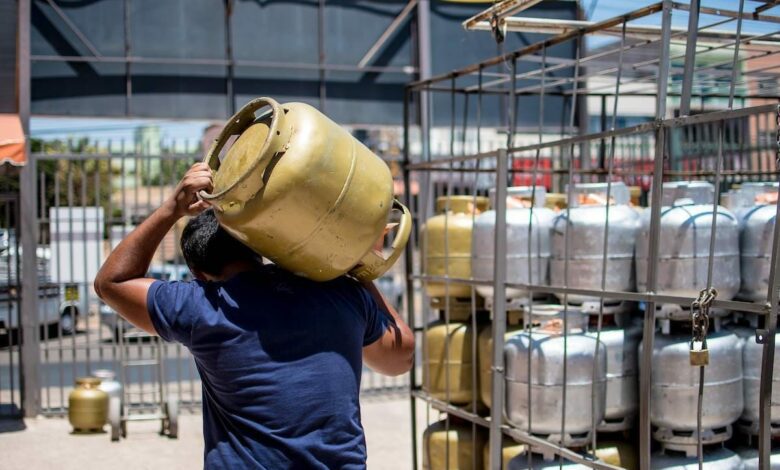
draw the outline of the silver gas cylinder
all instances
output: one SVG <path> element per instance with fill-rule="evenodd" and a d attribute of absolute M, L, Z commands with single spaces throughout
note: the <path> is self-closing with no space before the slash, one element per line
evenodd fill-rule
<path fill-rule="evenodd" d="M 696 453 L 697 407 L 699 368 L 690 365 L 690 326 L 674 322 L 675 330 L 670 334 L 655 334 L 652 356 L 652 365 L 650 421 L 657 428 L 652 436 L 666 448 Z M 742 415 L 743 399 L 741 340 L 730 331 L 708 332 L 709 365 L 705 368 L 702 413 L 702 439 L 704 443 L 722 442 L 732 436 L 731 425 Z M 642 355 L 642 343 L 638 352 Z"/>
<path fill-rule="evenodd" d="M 609 228 L 608 237 L 606 279 L 605 289 L 615 291 L 635 291 L 635 285 L 633 264 L 636 235 L 639 228 L 639 214 L 628 205 L 630 197 L 628 188 L 622 182 L 613 182 L 608 205 L 606 199 L 607 183 L 578 184 L 572 189 L 573 197 L 570 209 L 561 211 L 554 221 L 552 236 L 550 277 L 551 285 L 585 289 L 601 289 L 603 247 L 608 215 Z M 570 303 L 578 304 L 590 300 L 600 300 L 595 297 L 570 294 L 565 299 Z M 566 249 L 566 233 L 570 229 L 568 255 Z M 567 283 L 565 274 L 565 265 L 567 257 L 569 262 Z M 555 294 L 563 302 L 563 294 Z"/>
<path fill-rule="evenodd" d="M 759 466 L 758 449 L 742 449 L 737 452 L 743 461 L 743 470 L 759 470 Z M 772 470 L 780 470 L 780 448 L 772 452 L 770 456 L 770 463 L 769 468 Z"/>
<path fill-rule="evenodd" d="M 115 372 L 108 369 L 100 369 L 92 371 L 92 376 L 97 378 L 101 381 L 98 388 L 108 393 L 109 399 L 115 397 L 121 400 L 123 399 L 122 392 L 122 386 L 120 382 L 115 379 Z"/>
<path fill-rule="evenodd" d="M 532 469 L 536 470 L 543 469 L 556 469 L 561 468 L 575 470 L 592 468 L 587 466 L 569 461 L 564 459 L 561 465 L 557 456 L 547 458 L 539 454 L 532 453 L 530 457 L 530 466 L 529 463 L 529 456 L 524 454 L 516 456 L 510 460 L 506 466 L 507 470 L 521 470 Z"/>
<path fill-rule="evenodd" d="M 651 461 L 650 468 L 654 470 L 698 470 L 698 458 L 695 456 L 688 456 L 672 451 L 666 451 L 662 453 L 656 453 L 651 456 Z M 703 457 L 703 467 L 709 470 L 738 470 L 742 469 L 742 460 L 736 453 L 724 448 L 719 448 L 711 450 L 705 450 Z"/>
<path fill-rule="evenodd" d="M 505 414 L 509 422 L 524 431 L 530 428 L 531 433 L 542 436 L 552 441 L 574 446 L 588 444 L 592 422 L 600 423 L 603 419 L 606 393 L 606 347 L 602 343 L 596 356 L 596 339 L 583 333 L 583 318 L 581 312 L 569 310 L 567 314 L 568 334 L 564 337 L 562 306 L 534 306 L 531 320 L 535 326 L 528 332 L 517 333 L 508 340 L 504 348 L 506 372 L 506 401 Z M 561 421 L 563 413 L 563 388 L 567 388 L 565 406 L 565 435 L 561 436 Z M 530 404 L 528 395 L 529 383 L 531 391 Z M 568 366 L 564 377 L 564 362 Z M 566 356 L 564 356 L 564 342 L 566 342 Z M 597 399 L 593 400 L 594 386 Z M 530 351 L 530 371 L 528 360 Z"/>
<path fill-rule="evenodd" d="M 763 350 L 763 345 L 756 343 L 755 329 L 743 328 L 736 328 L 735 333 L 743 338 L 743 372 L 744 408 L 739 424 L 740 429 L 749 434 L 754 435 L 759 434 L 760 391 L 760 381 Z M 772 379 L 771 412 L 771 429 L 772 435 L 780 435 L 780 360 L 774 360 Z M 775 357 L 780 353 L 780 334 L 775 334 Z"/>
<path fill-rule="evenodd" d="M 772 243 L 772 234 L 774 230 L 776 214 L 776 204 L 778 193 L 778 182 L 768 183 L 742 183 L 740 188 L 729 193 L 729 207 L 738 217 L 740 224 L 740 251 L 741 285 L 739 296 L 744 299 L 754 301 L 765 301 L 768 292 L 769 273 L 771 265 Z"/>
<path fill-rule="evenodd" d="M 543 187 L 537 187 L 534 194 L 533 187 L 513 187 L 507 189 L 507 208 L 506 212 L 507 244 L 505 256 L 507 260 L 506 267 L 506 279 L 508 283 L 548 285 L 548 279 L 550 248 L 550 233 L 555 213 L 544 206 L 546 191 Z M 477 215 L 474 224 L 472 239 L 472 274 L 474 278 L 482 280 L 492 280 L 494 273 L 494 243 L 496 214 L 493 209 Z M 507 298 L 528 297 L 527 293 L 524 289 L 506 288 Z M 485 297 L 493 297 L 493 286 L 477 286 L 478 293 Z M 494 207 L 495 191 L 490 190 L 491 207 Z"/>
<path fill-rule="evenodd" d="M 603 432 L 613 432 L 631 429 L 638 407 L 638 365 L 637 354 L 642 335 L 642 326 L 626 319 L 624 327 L 618 325 L 614 315 L 604 315 L 600 336 L 597 331 L 597 317 L 591 316 L 590 327 L 587 335 L 594 338 L 598 336 L 600 341 L 605 347 L 607 357 L 606 392 L 606 405 L 604 421 L 598 426 L 597 430 Z M 622 314 L 624 319 L 628 318 L 628 314 Z"/>
<path fill-rule="evenodd" d="M 658 267 L 658 292 L 675 296 L 696 297 L 707 282 L 709 249 L 712 220 L 714 189 L 711 183 L 700 181 L 664 183 L 663 188 Z M 737 294 L 740 285 L 739 248 L 739 229 L 736 216 L 726 208 L 718 205 L 712 285 L 718 290 L 718 300 L 730 300 Z M 642 215 L 642 227 L 637 241 L 636 262 L 637 287 L 639 291 L 647 291 L 647 265 L 649 253 L 649 238 L 651 211 L 645 211 Z"/>

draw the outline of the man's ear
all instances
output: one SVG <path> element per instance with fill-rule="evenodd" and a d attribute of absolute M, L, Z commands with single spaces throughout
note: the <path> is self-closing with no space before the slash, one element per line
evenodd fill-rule
<path fill-rule="evenodd" d="M 201 281 L 208 282 L 213 280 L 213 278 L 207 274 L 199 270 L 190 268 L 193 275 L 196 279 Z"/>

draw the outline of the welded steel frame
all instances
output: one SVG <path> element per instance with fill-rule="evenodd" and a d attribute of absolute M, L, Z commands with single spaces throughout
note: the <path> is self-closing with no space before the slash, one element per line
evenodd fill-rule
<path fill-rule="evenodd" d="M 123 0 L 121 20 L 123 27 L 123 55 L 102 55 L 95 45 L 54 0 L 44 0 L 66 27 L 88 51 L 88 55 L 67 55 L 33 54 L 28 50 L 26 57 L 29 62 L 100 63 L 124 64 L 125 100 L 125 116 L 135 116 L 131 105 L 133 93 L 133 64 L 173 65 L 219 67 L 226 67 L 225 82 L 225 92 L 228 113 L 232 114 L 235 107 L 235 97 L 234 72 L 237 67 L 272 69 L 292 71 L 299 70 L 307 70 L 316 71 L 318 75 L 318 98 L 321 110 L 326 105 L 327 72 L 349 72 L 378 73 L 408 76 L 417 72 L 417 67 L 412 64 L 403 67 L 378 65 L 369 65 L 370 61 L 387 43 L 395 31 L 408 20 L 412 11 L 417 9 L 419 14 L 418 0 L 409 0 L 385 30 L 369 48 L 357 64 L 346 64 L 328 63 L 325 51 L 325 0 L 317 0 L 317 62 L 289 62 L 234 59 L 232 39 L 234 0 L 223 0 L 224 8 L 222 19 L 225 35 L 225 57 L 219 59 L 200 57 L 184 58 L 144 56 L 133 54 L 131 43 L 132 34 L 130 16 L 130 5 L 133 0 Z M 30 15 L 26 14 L 27 22 L 20 26 L 29 32 L 30 24 Z"/>
<path fill-rule="evenodd" d="M 740 2 L 740 11 L 718 10 L 702 6 L 695 0 L 690 4 L 664 0 L 620 16 L 570 30 L 523 48 L 457 70 L 414 82 L 407 87 L 404 103 L 404 186 L 410 189 L 411 173 L 450 172 L 450 181 L 463 172 L 495 172 L 496 191 L 495 252 L 506 247 L 502 198 L 512 169 L 507 164 L 515 155 L 558 147 L 562 149 L 584 143 L 650 133 L 655 135 L 652 181 L 654 187 L 660 187 L 665 177 L 677 175 L 714 178 L 717 199 L 725 173 L 722 167 L 723 130 L 718 135 L 719 143 L 715 171 L 679 172 L 664 167 L 669 136 L 675 129 L 697 124 L 721 124 L 731 119 L 776 115 L 777 142 L 775 167 L 758 173 L 748 170 L 734 174 L 780 178 L 780 110 L 778 89 L 762 95 L 751 91 L 736 92 L 734 82 L 736 63 L 759 57 L 739 58 L 739 48 L 747 49 L 750 42 L 742 31 L 742 20 L 775 22 L 776 17 L 762 13 L 769 8 L 761 7 L 754 12 L 743 11 L 744 2 Z M 430 106 L 430 94 L 441 92 L 463 97 L 490 95 L 512 96 L 553 93 L 544 82 L 546 62 L 541 63 L 541 85 L 523 90 L 516 89 L 516 61 L 536 61 L 549 47 L 569 41 L 578 41 L 585 35 L 622 27 L 625 39 L 625 23 L 657 13 L 662 17 L 659 37 L 651 41 L 660 44 L 660 56 L 651 79 L 656 90 L 639 92 L 625 91 L 619 95 L 655 96 L 655 120 L 643 124 L 576 135 L 563 135 L 558 139 L 539 143 L 516 146 L 512 138 L 514 131 L 513 112 L 510 104 L 507 119 L 507 147 L 483 152 L 478 144 L 476 152 L 455 155 L 451 148 L 450 155 L 433 159 L 430 153 L 430 119 L 422 127 L 422 160 L 412 160 L 410 148 L 411 111 Z M 493 344 L 493 381 L 491 417 L 484 417 L 465 406 L 456 406 L 428 395 L 417 383 L 416 370 L 411 379 L 411 401 L 421 400 L 432 408 L 471 422 L 473 426 L 489 428 L 492 468 L 500 468 L 501 435 L 509 435 L 517 440 L 593 468 L 615 468 L 600 462 L 591 460 L 564 447 L 540 440 L 524 431 L 502 423 L 503 403 L 503 328 L 506 324 L 505 298 L 498 293 L 509 287 L 550 294 L 576 294 L 646 303 L 643 330 L 644 353 L 640 358 L 640 469 L 650 469 L 650 371 L 655 325 L 655 303 L 689 304 L 696 299 L 656 293 L 658 264 L 662 191 L 652 191 L 647 292 L 624 292 L 505 282 L 506 257 L 496 255 L 493 280 L 429 275 L 415 272 L 411 250 L 407 250 L 406 267 L 408 296 L 407 305 L 409 323 L 418 334 L 428 327 L 417 325 L 415 290 L 428 281 L 443 282 L 447 285 L 492 286 L 494 291 Z M 777 263 L 780 256 L 780 228 L 776 224 L 773 235 L 772 265 L 766 302 L 750 303 L 737 300 L 715 300 L 712 306 L 762 315 L 766 318 L 764 329 L 757 332 L 757 341 L 764 345 L 760 387 L 760 424 L 759 453 L 760 467 L 768 469 L 770 452 L 770 404 L 780 281 Z M 705 67 L 695 67 L 695 57 L 714 48 L 697 51 L 695 43 L 701 31 L 712 25 L 699 25 L 697 12 L 726 18 L 717 25 L 736 20 L 737 28 L 730 45 L 735 48 L 729 72 L 733 81 L 728 93 L 707 93 L 697 89 L 694 73 Z M 670 43 L 681 35 L 672 28 L 673 10 L 688 12 L 692 33 L 685 36 L 693 45 L 686 48 L 682 84 L 671 83 Z M 691 98 L 729 97 L 728 109 L 690 115 Z M 612 96 L 609 91 L 599 92 L 577 84 L 599 73 L 579 75 L 574 73 L 574 87 L 557 94 L 564 95 Z M 430 189 L 421 184 L 419 200 L 423 213 L 417 215 L 418 225 L 422 225 L 430 206 Z M 681 97 L 680 117 L 668 117 L 667 99 L 674 96 Z M 773 102 L 733 109 L 735 96 L 743 99 L 760 98 Z M 569 162 L 568 175 L 605 174 L 585 167 L 576 168 Z M 486 69 L 503 63 L 512 65 L 510 74 L 491 74 Z M 457 79 L 477 76 L 478 85 L 456 86 Z M 558 61 L 576 69 L 588 57 Z M 498 87 L 485 86 L 482 78 L 499 76 Z M 711 282 L 713 251 L 711 246 L 707 285 Z M 479 162 L 497 161 L 494 168 L 479 168 Z M 413 416 L 413 445 L 416 451 L 417 427 Z M 454 168 L 467 162 L 476 164 L 474 169 Z M 631 48 L 623 39 L 620 48 L 622 70 L 622 52 Z M 680 84 L 680 91 L 668 89 Z M 407 190 L 408 202 L 413 199 Z M 780 218 L 779 202 L 776 215 Z M 445 309 L 445 321 L 450 321 Z M 511 82 L 509 87 L 500 84 Z"/>

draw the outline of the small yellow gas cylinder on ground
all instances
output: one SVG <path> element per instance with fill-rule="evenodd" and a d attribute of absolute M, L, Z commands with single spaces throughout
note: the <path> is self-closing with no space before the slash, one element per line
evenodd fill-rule
<path fill-rule="evenodd" d="M 474 384 L 473 376 L 475 359 L 472 354 L 472 342 L 475 333 L 468 314 L 462 315 L 452 313 L 448 324 L 443 318 L 428 325 L 425 335 L 423 366 L 423 389 L 435 398 L 455 404 L 468 404 L 473 400 Z"/>
<path fill-rule="evenodd" d="M 510 470 L 510 460 L 526 453 L 527 446 L 523 444 L 517 443 L 509 439 L 503 439 L 502 444 L 502 470 Z M 483 456 L 483 461 L 485 464 L 485 469 L 491 469 L 490 449 L 489 442 L 487 442 L 484 447 Z"/>
<path fill-rule="evenodd" d="M 436 200 L 436 215 L 427 220 L 422 233 L 422 249 L 425 274 L 431 276 L 447 276 L 457 278 L 472 278 L 471 259 L 473 223 L 476 215 L 487 210 L 489 206 L 489 199 L 485 197 L 463 196 L 443 196 Z M 463 284 L 426 281 L 425 286 L 427 295 L 432 298 L 471 298 L 471 286 Z"/>
<path fill-rule="evenodd" d="M 478 336 L 478 353 L 479 375 L 479 393 L 481 401 L 490 409 L 492 399 L 492 370 L 491 366 L 493 357 L 492 344 L 492 323 L 482 328 Z M 508 325 L 506 326 L 505 341 L 523 329 L 522 320 L 522 312 L 516 311 L 508 311 L 507 316 Z"/>
<path fill-rule="evenodd" d="M 260 254 L 293 273 L 318 281 L 330 280 L 348 273 L 362 280 L 376 279 L 391 267 L 403 251 L 411 229 L 411 215 L 403 205 L 393 199 L 393 180 L 388 166 L 348 132 L 311 106 L 303 103 L 279 103 L 269 98 L 256 98 L 246 105 L 228 121 L 206 156 L 206 161 L 214 171 L 213 193 L 200 192 L 199 196 L 212 205 L 222 226 L 235 237 Z M 394 208 L 401 212 L 400 224 L 387 259 L 373 249 L 375 242 L 383 236 L 390 213 Z M 233 137 L 235 141 L 223 155 L 223 150 Z"/>
<path fill-rule="evenodd" d="M 476 433 L 472 432 L 472 424 L 451 416 L 449 425 L 443 420 L 432 424 L 424 431 L 423 440 L 424 449 L 423 456 L 423 469 L 428 470 L 479 470 L 483 469 L 482 450 L 487 439 L 484 431 L 480 426 L 476 426 Z"/>
<path fill-rule="evenodd" d="M 75 432 L 101 431 L 107 419 L 109 395 L 104 391 L 99 389 L 100 379 L 92 377 L 85 377 L 76 379 L 76 387 L 69 395 L 68 418 Z"/>

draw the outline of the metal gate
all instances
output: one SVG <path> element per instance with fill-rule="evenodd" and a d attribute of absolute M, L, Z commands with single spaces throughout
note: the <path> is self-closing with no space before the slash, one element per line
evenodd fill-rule
<path fill-rule="evenodd" d="M 37 220 L 38 235 L 36 255 L 38 270 L 37 324 L 40 329 L 40 345 L 36 378 L 40 386 L 40 412 L 47 415 L 66 414 L 68 396 L 78 377 L 88 376 L 98 369 L 112 370 L 118 379 L 123 372 L 119 364 L 122 359 L 148 365 L 123 370 L 131 406 L 140 409 L 154 405 L 158 389 L 155 385 L 161 378 L 168 396 L 178 397 L 181 407 L 193 411 L 200 410 L 201 390 L 199 377 L 190 352 L 180 345 L 139 338 L 120 340 L 120 336 L 135 330 L 97 297 L 92 286 L 96 274 L 107 255 L 127 234 L 164 202 L 191 164 L 202 159 L 200 154 L 190 150 L 192 146 L 161 142 L 128 151 L 116 151 L 116 142 L 70 142 L 53 147 L 33 149 L 38 190 L 36 214 L 20 214 Z M 17 211 L 15 186 L 9 198 L 0 197 L 0 301 L 8 313 L 0 313 L 0 333 L 13 330 L 17 335 L 20 317 L 18 237 L 13 229 Z M 191 275 L 179 249 L 179 236 L 187 220 L 180 220 L 166 236 L 155 254 L 148 275 L 161 280 L 189 280 Z M 19 413 L 21 406 L 19 341 L 0 346 L 0 413 Z M 363 393 L 383 393 L 403 390 L 409 385 L 406 377 L 383 377 L 366 368 L 363 373 L 362 388 Z M 398 303 L 402 293 L 401 266 L 394 278 L 389 278 L 383 290 Z M 162 377 L 151 364 L 157 357 L 158 347 L 163 358 Z M 12 176 L 7 184 L 19 184 Z M 168 149 L 188 149 L 177 153 Z"/>
<path fill-rule="evenodd" d="M 18 243 L 13 235 L 18 217 L 18 198 L 13 185 L 14 179 L 2 174 L 0 178 L 0 417 L 15 417 L 21 415 L 21 377 L 19 337 L 20 316 L 19 303 L 20 286 L 19 285 Z"/>

